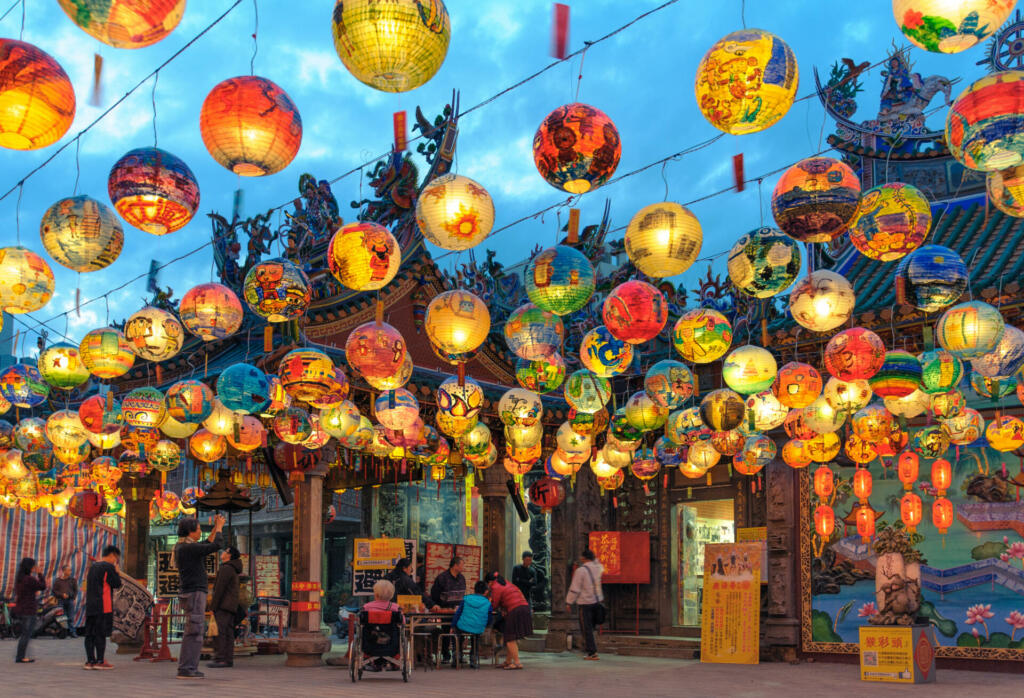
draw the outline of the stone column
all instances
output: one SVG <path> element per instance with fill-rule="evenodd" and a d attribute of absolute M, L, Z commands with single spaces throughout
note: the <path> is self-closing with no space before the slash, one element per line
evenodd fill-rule
<path fill-rule="evenodd" d="M 797 529 L 800 516 L 800 489 L 802 480 L 808 476 L 806 470 L 796 471 L 778 459 L 767 466 L 766 508 L 768 561 L 767 579 L 768 589 L 767 618 L 765 622 L 765 644 L 777 658 L 793 659 L 799 642 L 800 627 L 798 599 L 799 580 L 796 574 L 799 558 L 799 540 Z"/>
<path fill-rule="evenodd" d="M 478 471 L 477 475 L 480 479 L 477 484 L 483 503 L 483 534 L 482 539 L 483 547 L 482 576 L 494 571 L 504 571 L 506 555 L 506 509 L 509 494 L 505 484 L 508 477 L 504 469 L 491 468 Z"/>
<path fill-rule="evenodd" d="M 148 552 L 150 521 L 150 505 L 160 486 L 160 473 L 155 471 L 143 476 L 123 476 L 119 484 L 122 490 L 125 504 L 124 535 L 121 544 L 122 550 L 121 567 L 124 573 L 140 582 L 143 586 L 147 586 Z M 131 638 L 115 633 L 114 639 L 118 646 L 117 654 L 137 654 L 142 642 L 136 638 Z"/>
<path fill-rule="evenodd" d="M 292 580 L 294 584 L 304 582 L 315 582 L 319 587 L 322 577 L 323 509 L 323 486 L 329 460 L 325 455 L 316 469 L 306 472 L 303 480 L 294 484 L 293 545 Z M 290 635 L 281 641 L 281 647 L 287 654 L 286 665 L 297 667 L 318 666 L 322 664 L 322 655 L 330 649 L 330 640 L 320 631 L 322 614 L 320 607 L 321 594 L 319 588 L 307 591 L 291 590 L 290 597 L 293 605 L 290 615 Z M 295 610 L 295 603 L 316 602 L 314 610 Z"/>

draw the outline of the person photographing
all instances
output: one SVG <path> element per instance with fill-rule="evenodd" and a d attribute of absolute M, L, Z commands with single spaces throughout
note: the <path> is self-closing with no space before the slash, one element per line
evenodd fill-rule
<path fill-rule="evenodd" d="M 198 520 L 194 518 L 183 519 L 178 526 L 178 541 L 173 549 L 179 576 L 179 598 L 180 610 L 186 617 L 186 625 L 180 648 L 177 679 L 203 679 L 204 675 L 198 668 L 204 634 L 208 579 L 205 562 L 207 556 L 223 548 L 222 530 L 226 519 L 218 514 L 213 519 L 213 527 L 205 542 L 201 542 L 202 532 Z"/>

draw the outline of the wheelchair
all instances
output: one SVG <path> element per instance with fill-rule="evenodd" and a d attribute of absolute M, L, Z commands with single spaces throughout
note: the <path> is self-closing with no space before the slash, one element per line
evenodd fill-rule
<path fill-rule="evenodd" d="M 359 612 L 349 659 L 349 672 L 352 683 L 361 680 L 364 670 L 375 671 L 400 671 L 403 681 L 408 682 L 412 671 L 412 655 L 402 616 L 399 611 L 365 610 Z"/>

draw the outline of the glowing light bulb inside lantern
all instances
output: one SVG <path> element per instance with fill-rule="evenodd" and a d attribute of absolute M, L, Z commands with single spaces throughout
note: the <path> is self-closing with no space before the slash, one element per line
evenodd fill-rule
<path fill-rule="evenodd" d="M 658 243 L 663 246 L 667 246 L 671 241 L 672 236 L 672 232 L 669 228 L 661 227 L 656 232 Z"/>
<path fill-rule="evenodd" d="M 822 317 L 826 317 L 830 315 L 832 311 L 832 305 L 830 301 L 827 297 L 821 296 L 814 300 L 813 304 L 816 313 Z"/>
<path fill-rule="evenodd" d="M 243 132 L 245 139 L 249 141 L 256 141 L 260 136 L 260 132 L 254 129 L 244 129 Z"/>
<path fill-rule="evenodd" d="M 465 342 L 467 338 L 466 331 L 457 328 L 453 330 L 453 338 L 457 344 L 461 344 Z"/>

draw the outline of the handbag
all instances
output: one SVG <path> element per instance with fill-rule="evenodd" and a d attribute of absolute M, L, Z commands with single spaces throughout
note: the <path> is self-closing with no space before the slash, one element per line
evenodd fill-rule
<path fill-rule="evenodd" d="M 592 617 L 592 621 L 594 625 L 603 625 L 607 619 L 607 609 L 603 602 L 603 596 L 598 589 L 591 570 L 584 565 L 583 569 L 587 572 L 592 584 L 597 602 L 593 604 Z"/>

